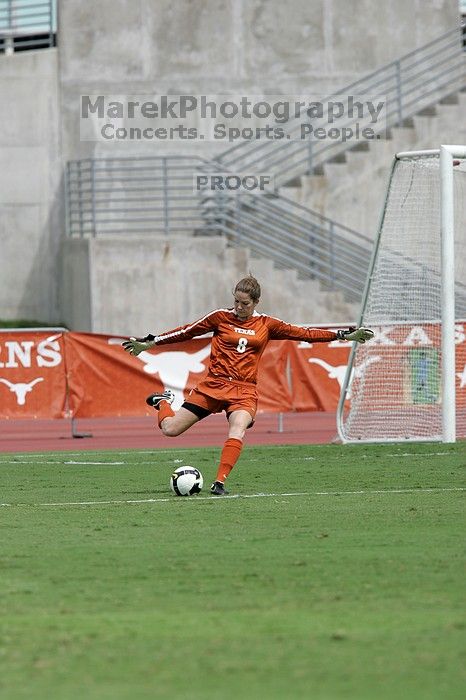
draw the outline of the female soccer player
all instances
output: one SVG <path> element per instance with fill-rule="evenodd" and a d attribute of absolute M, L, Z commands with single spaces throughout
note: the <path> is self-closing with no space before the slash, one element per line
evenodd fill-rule
<path fill-rule="evenodd" d="M 234 290 L 234 308 L 217 309 L 191 324 L 184 325 L 156 336 L 149 334 L 143 338 L 131 338 L 123 343 L 124 349 L 132 355 L 136 355 L 155 346 L 181 342 L 212 331 L 213 335 L 207 376 L 191 391 L 188 398 L 176 413 L 171 408 L 174 396 L 171 391 L 150 395 L 145 401 L 158 411 L 158 423 L 164 435 L 172 437 L 180 435 L 194 424 L 210 414 L 225 411 L 229 425 L 228 438 L 224 444 L 215 480 L 211 487 L 212 494 L 221 496 L 228 493 L 224 487 L 224 482 L 239 458 L 246 429 L 252 426 L 256 414 L 258 398 L 256 387 L 258 364 L 268 342 L 274 339 L 285 339 L 315 342 L 328 342 L 336 340 L 364 342 L 374 336 L 371 330 L 364 328 L 333 331 L 296 326 L 255 311 L 261 292 L 259 282 L 251 274 L 238 282 Z"/>

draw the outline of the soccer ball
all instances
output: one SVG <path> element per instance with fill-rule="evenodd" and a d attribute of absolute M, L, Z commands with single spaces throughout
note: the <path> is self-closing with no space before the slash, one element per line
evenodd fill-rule
<path fill-rule="evenodd" d="M 185 465 L 176 469 L 170 479 L 170 486 L 172 491 L 178 496 L 188 496 L 199 493 L 203 486 L 203 476 L 199 470 L 189 465 Z"/>

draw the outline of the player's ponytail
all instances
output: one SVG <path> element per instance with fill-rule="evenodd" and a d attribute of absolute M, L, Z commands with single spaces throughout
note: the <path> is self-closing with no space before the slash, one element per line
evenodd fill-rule
<path fill-rule="evenodd" d="M 253 275 L 249 274 L 248 276 L 242 279 L 236 284 L 234 292 L 240 292 L 247 293 L 253 301 L 257 303 L 259 301 L 261 294 L 261 288 L 259 283 Z"/>

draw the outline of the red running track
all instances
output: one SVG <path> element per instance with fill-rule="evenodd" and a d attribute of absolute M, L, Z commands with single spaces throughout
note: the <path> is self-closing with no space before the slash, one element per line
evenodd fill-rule
<path fill-rule="evenodd" d="M 164 437 L 156 425 L 155 420 L 149 417 L 133 418 L 113 418 L 79 419 L 72 424 L 70 420 L 0 420 L 0 452 L 24 452 L 138 449 L 151 449 L 175 447 L 221 446 L 227 436 L 227 423 L 224 415 L 213 415 L 196 424 L 185 433 L 175 438 Z M 245 443 L 251 445 L 288 444 L 319 444 L 332 442 L 336 436 L 336 422 L 334 413 L 327 412 L 281 413 L 282 425 L 279 414 L 259 414 L 254 427 L 247 431 Z"/>

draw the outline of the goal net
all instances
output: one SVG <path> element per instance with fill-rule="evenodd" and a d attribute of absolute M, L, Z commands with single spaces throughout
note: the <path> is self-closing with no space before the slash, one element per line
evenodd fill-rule
<path fill-rule="evenodd" d="M 363 345 L 354 344 L 338 410 L 338 431 L 343 442 L 422 440 L 443 440 L 447 442 L 466 437 L 466 147 L 452 147 L 434 151 L 399 154 L 395 157 L 363 301 L 360 324 L 375 330 L 375 339 Z"/>

